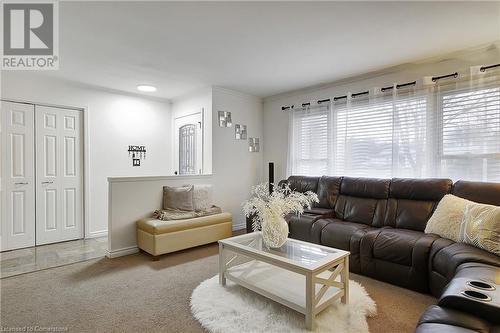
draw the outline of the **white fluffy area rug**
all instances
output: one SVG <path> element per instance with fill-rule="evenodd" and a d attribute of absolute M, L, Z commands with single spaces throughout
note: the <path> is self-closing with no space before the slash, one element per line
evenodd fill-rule
<path fill-rule="evenodd" d="M 228 280 L 225 287 L 219 286 L 217 275 L 200 283 L 193 292 L 191 298 L 191 310 L 194 316 L 206 330 L 212 333 L 242 333 L 271 332 L 275 333 L 308 332 L 305 327 L 305 319 L 304 315 L 257 294 Z M 350 301 L 348 305 L 341 304 L 340 300 L 317 315 L 315 319 L 315 332 L 350 333 L 356 333 L 369 332 L 366 318 L 376 316 L 376 305 L 364 288 L 357 282 L 350 280 Z"/>

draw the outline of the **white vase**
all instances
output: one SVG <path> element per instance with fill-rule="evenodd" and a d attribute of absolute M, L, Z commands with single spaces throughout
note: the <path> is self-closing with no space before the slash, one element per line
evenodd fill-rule
<path fill-rule="evenodd" d="M 284 218 L 280 216 L 273 216 L 275 217 L 263 219 L 262 228 L 262 234 L 263 240 L 266 246 L 270 248 L 278 248 L 282 246 L 286 241 L 288 236 L 289 230 L 288 225 Z"/>

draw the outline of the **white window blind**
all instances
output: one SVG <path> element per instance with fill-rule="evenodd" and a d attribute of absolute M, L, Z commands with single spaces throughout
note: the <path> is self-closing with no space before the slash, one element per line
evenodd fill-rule
<path fill-rule="evenodd" d="M 381 177 L 404 176 L 420 176 L 425 172 L 423 162 L 425 158 L 424 152 L 425 146 L 426 118 L 426 100 L 420 97 L 391 100 L 384 100 L 372 102 L 367 105 L 351 105 L 336 110 L 335 123 L 335 150 L 333 174 L 341 175 Z"/>
<path fill-rule="evenodd" d="M 456 92 L 445 94 L 441 97 L 442 107 L 442 138 L 441 161 L 441 174 L 448 177 L 484 181 L 500 181 L 500 87 L 494 87 L 474 91 Z"/>
<path fill-rule="evenodd" d="M 329 121 L 330 113 L 328 107 L 316 107 L 292 111 L 292 117 L 291 124 L 292 128 L 291 139 L 293 143 L 289 155 L 290 162 L 293 166 L 290 173 L 297 175 L 324 175 L 328 174 L 329 156 L 329 148 L 330 144 L 329 139 Z"/>
<path fill-rule="evenodd" d="M 339 108 L 336 113 L 335 126 L 335 145 L 336 149 L 334 159 L 335 163 L 333 173 L 338 175 L 343 174 L 349 174 L 353 176 L 362 176 L 369 173 L 376 177 L 386 177 L 391 174 L 392 162 L 392 129 L 393 125 L 392 104 L 383 102 L 373 105 L 346 107 Z"/>
<path fill-rule="evenodd" d="M 466 90 L 428 91 L 377 98 L 360 102 L 353 101 L 343 106 L 336 105 L 308 110 L 292 111 L 291 126 L 293 134 L 290 138 L 289 174 L 304 175 L 341 175 L 363 177 L 445 177 L 455 180 L 459 179 L 500 182 L 500 84 L 497 80 L 493 85 L 486 87 L 477 86 Z"/>

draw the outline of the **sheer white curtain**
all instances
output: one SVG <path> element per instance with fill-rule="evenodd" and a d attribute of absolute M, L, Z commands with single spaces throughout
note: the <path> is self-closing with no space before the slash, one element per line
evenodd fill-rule
<path fill-rule="evenodd" d="M 461 179 L 487 181 L 500 181 L 500 79 L 499 70 L 462 80 L 444 80 L 422 89 L 411 85 L 397 89 L 396 86 L 375 96 L 363 95 L 333 103 L 328 106 L 320 106 L 290 111 L 290 125 L 288 175 L 340 175 L 366 177 L 444 177 L 456 180 Z"/>

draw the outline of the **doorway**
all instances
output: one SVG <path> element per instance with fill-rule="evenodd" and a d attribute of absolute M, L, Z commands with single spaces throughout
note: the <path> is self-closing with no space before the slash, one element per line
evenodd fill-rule
<path fill-rule="evenodd" d="M 8 101 L 1 101 L 1 154 L 2 158 L 1 173 L 2 186 L 1 205 L 1 251 L 11 250 L 83 238 L 84 228 L 83 127 L 83 110 L 79 109 L 41 105 L 32 103 Z"/>

